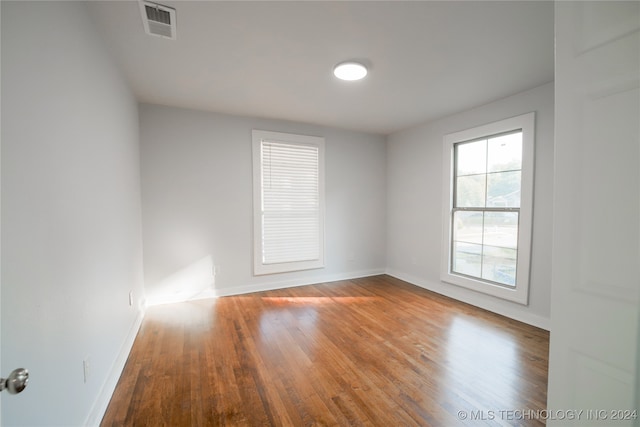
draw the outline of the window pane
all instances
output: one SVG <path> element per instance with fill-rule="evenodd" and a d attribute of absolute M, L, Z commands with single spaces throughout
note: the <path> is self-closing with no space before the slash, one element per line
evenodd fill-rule
<path fill-rule="evenodd" d="M 486 212 L 484 215 L 484 236 L 483 243 L 487 245 L 505 248 L 517 248 L 518 230 L 518 212 Z"/>
<path fill-rule="evenodd" d="M 518 132 L 488 139 L 487 167 L 489 172 L 494 172 L 512 170 L 520 170 L 522 162 L 522 132 Z"/>
<path fill-rule="evenodd" d="M 516 276 L 516 272 L 517 250 L 513 249 L 501 248 L 490 246 L 484 246 L 484 253 L 482 265 L 482 278 L 510 286 L 515 286 Z"/>
<path fill-rule="evenodd" d="M 486 175 L 482 174 L 483 175 L 475 175 L 456 177 L 456 193 L 455 207 L 485 207 Z"/>
<path fill-rule="evenodd" d="M 455 273 L 464 274 L 476 277 L 481 277 L 482 259 L 482 245 L 458 242 L 454 242 L 453 262 L 452 269 Z"/>
<path fill-rule="evenodd" d="M 468 143 L 460 143 L 456 145 L 456 166 L 457 176 L 476 174 L 482 174 L 486 173 L 487 149 L 487 144 L 486 140 L 477 141 Z"/>
<path fill-rule="evenodd" d="M 441 280 L 454 284 L 527 305 L 530 270 L 533 174 L 535 113 L 531 112 L 473 128 L 444 135 L 443 195 L 446 199 L 443 214 L 443 232 L 449 232 L 450 236 L 443 236 Z"/>
<path fill-rule="evenodd" d="M 483 222 L 483 212 L 456 211 L 454 214 L 454 232 L 453 241 L 482 244 Z"/>
<path fill-rule="evenodd" d="M 514 171 L 512 172 L 504 172 L 492 173 L 487 175 L 487 207 L 520 207 L 521 181 L 521 171 Z"/>

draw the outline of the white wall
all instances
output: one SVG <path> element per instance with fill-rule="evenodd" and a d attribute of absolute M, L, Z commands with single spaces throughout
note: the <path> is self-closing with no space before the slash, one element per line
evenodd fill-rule
<path fill-rule="evenodd" d="M 549 326 L 550 303 L 551 247 L 552 227 L 554 86 L 550 83 L 534 89 L 461 113 L 390 135 L 388 141 L 387 199 L 388 203 L 387 253 L 388 273 L 415 284 L 489 310 L 545 328 Z M 531 277 L 528 307 L 446 283 L 440 281 L 442 209 L 442 151 L 444 135 L 525 113 L 536 111 L 535 180 Z"/>
<path fill-rule="evenodd" d="M 114 385 L 140 314 L 138 307 L 129 307 L 128 295 L 131 289 L 138 302 L 143 296 L 140 211 L 138 128 L 137 104 L 106 52 L 87 14 L 83 2 L 3 2 L 2 6 L 2 260 L 2 373 L 6 375 L 14 368 L 25 367 L 32 373 L 29 387 L 17 397 L 2 393 L 2 425 L 7 426 L 61 425 L 74 426 L 97 423 Z M 83 382 L 83 361 L 86 357 L 91 361 L 88 382 Z"/>
<path fill-rule="evenodd" d="M 386 220 L 386 150 L 385 137 L 303 124 L 232 116 L 152 105 L 140 105 L 144 263 L 146 293 L 150 304 L 194 298 L 215 294 L 222 295 L 381 273 L 385 270 Z M 257 129 L 320 136 L 326 138 L 326 268 L 317 270 L 262 276 L 253 276 L 252 229 L 252 129 Z M 214 284 L 210 273 L 212 265 L 220 267 Z"/>

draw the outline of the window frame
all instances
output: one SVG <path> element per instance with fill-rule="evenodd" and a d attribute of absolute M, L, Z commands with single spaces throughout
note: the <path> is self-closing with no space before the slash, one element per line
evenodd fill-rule
<path fill-rule="evenodd" d="M 320 137 L 260 130 L 253 129 L 252 134 L 253 181 L 253 213 L 254 275 L 263 275 L 324 268 L 325 264 L 325 139 Z M 294 145 L 302 145 L 318 147 L 318 183 L 319 215 L 319 246 L 318 251 L 319 255 L 318 259 L 314 260 L 272 263 L 263 263 L 263 220 L 263 212 L 262 207 L 263 203 L 262 179 L 263 175 L 262 160 L 262 141 L 276 142 Z"/>
<path fill-rule="evenodd" d="M 510 118 L 445 135 L 443 139 L 443 198 L 441 266 L 441 281 L 521 304 L 527 305 L 529 292 L 533 214 L 534 159 L 535 153 L 535 111 Z M 452 272 L 453 236 L 453 224 L 455 177 L 455 146 L 459 143 L 469 142 L 497 135 L 518 131 L 522 130 L 521 198 L 520 202 L 517 247 L 518 254 L 516 266 L 516 282 L 515 287 Z"/>

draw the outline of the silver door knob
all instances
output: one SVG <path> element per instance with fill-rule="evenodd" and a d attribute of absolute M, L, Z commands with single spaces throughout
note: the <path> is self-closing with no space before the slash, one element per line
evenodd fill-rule
<path fill-rule="evenodd" d="M 28 369 L 20 368 L 15 370 L 10 374 L 8 378 L 0 378 L 0 392 L 6 389 L 10 394 L 16 394 L 22 392 L 26 388 L 29 378 Z"/>

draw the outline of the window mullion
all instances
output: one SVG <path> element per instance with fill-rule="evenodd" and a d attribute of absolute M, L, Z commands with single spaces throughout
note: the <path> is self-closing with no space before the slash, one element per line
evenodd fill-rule
<path fill-rule="evenodd" d="M 480 278 L 484 278 L 485 252 L 485 232 L 486 210 L 488 203 L 488 189 L 489 153 L 489 143 L 488 138 L 485 141 L 485 168 L 484 181 L 485 185 L 484 192 L 484 208 L 482 214 L 482 241 L 481 246 L 480 269 Z"/>
<path fill-rule="evenodd" d="M 456 208 L 452 208 L 452 211 L 456 212 L 457 211 L 477 211 L 500 212 L 519 212 L 521 208 L 517 207 L 460 207 Z"/>

